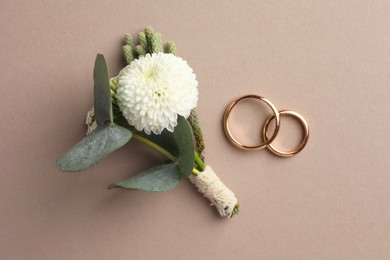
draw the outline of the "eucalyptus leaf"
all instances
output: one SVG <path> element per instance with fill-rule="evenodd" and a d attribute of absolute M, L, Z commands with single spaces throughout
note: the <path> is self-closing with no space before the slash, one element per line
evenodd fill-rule
<path fill-rule="evenodd" d="M 163 130 L 161 134 L 157 135 L 152 133 L 153 134 L 148 135 L 143 132 L 139 133 L 140 134 L 147 139 L 158 145 L 168 151 L 173 155 L 177 157 L 179 156 L 179 151 L 175 138 L 174 134 L 166 129 L 164 130 Z"/>
<path fill-rule="evenodd" d="M 113 122 L 113 116 L 111 100 L 110 88 L 109 83 L 108 72 L 106 62 L 104 57 L 102 54 L 98 54 L 95 61 L 95 65 L 93 74 L 94 82 L 94 108 L 96 120 L 98 126 L 102 126 L 110 122 Z"/>
<path fill-rule="evenodd" d="M 146 170 L 126 180 L 116 183 L 109 185 L 109 189 L 117 188 L 130 189 L 135 189 L 147 191 L 160 192 L 167 191 L 175 187 L 179 184 L 181 180 L 181 176 L 176 163 L 172 161 L 171 163 L 159 165 Z"/>
<path fill-rule="evenodd" d="M 161 134 L 157 135 L 153 133 L 149 135 L 142 131 L 137 131 L 133 126 L 129 125 L 126 119 L 122 115 L 116 118 L 115 119 L 115 123 L 119 125 L 129 129 L 134 133 L 136 133 L 161 147 L 169 152 L 173 155 L 177 157 L 179 154 L 178 149 L 175 138 L 173 132 L 170 132 L 166 129 L 163 130 Z"/>
<path fill-rule="evenodd" d="M 179 116 L 177 120 L 177 125 L 172 133 L 165 129 L 162 133 L 158 135 L 152 134 L 148 135 L 143 132 L 136 131 L 133 127 L 128 124 L 125 118 L 121 117 L 116 119 L 115 122 L 123 126 L 131 129 L 136 133 L 163 148 L 169 152 L 173 155 L 178 158 L 177 160 L 178 166 L 182 176 L 186 177 L 190 176 L 194 167 L 194 155 L 195 149 L 192 131 L 188 122 L 183 116 Z"/>
<path fill-rule="evenodd" d="M 177 125 L 174 129 L 174 132 L 170 132 L 166 129 L 159 135 L 152 134 L 148 135 L 143 132 L 136 131 L 132 126 L 129 126 L 125 118 L 121 117 L 115 120 L 115 122 L 123 126 L 131 129 L 136 133 L 140 135 L 159 146 L 168 151 L 173 155 L 178 158 L 177 162 L 180 171 L 183 177 L 187 177 L 192 174 L 192 172 L 194 165 L 194 153 L 195 149 L 192 131 L 187 121 L 184 117 L 180 116 L 178 118 Z"/>
<path fill-rule="evenodd" d="M 194 152 L 195 150 L 192 132 L 190 127 L 187 121 L 184 117 L 180 116 L 178 118 L 177 125 L 174 129 L 173 135 L 175 139 L 179 154 L 178 159 L 178 166 L 182 176 L 187 177 L 191 175 L 194 165 Z"/>
<path fill-rule="evenodd" d="M 66 172 L 78 172 L 86 169 L 96 164 L 106 156 L 127 143 L 132 138 L 132 133 L 127 129 L 112 123 L 103 127 L 99 127 L 74 146 L 58 159 L 56 165 L 58 170 Z"/>

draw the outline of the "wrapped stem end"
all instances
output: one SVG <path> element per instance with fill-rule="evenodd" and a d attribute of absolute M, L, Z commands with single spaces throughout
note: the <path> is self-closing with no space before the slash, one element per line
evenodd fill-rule
<path fill-rule="evenodd" d="M 211 167 L 207 165 L 205 169 L 197 175 L 189 177 L 191 181 L 206 198 L 210 200 L 211 204 L 215 206 L 222 217 L 228 217 L 230 218 L 238 213 L 239 204 L 237 199 L 232 191 L 228 188 L 226 186 L 215 173 Z"/>

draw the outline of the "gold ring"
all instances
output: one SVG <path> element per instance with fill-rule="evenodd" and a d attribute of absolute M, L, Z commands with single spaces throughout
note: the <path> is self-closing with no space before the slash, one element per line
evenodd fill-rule
<path fill-rule="evenodd" d="M 228 105 L 224 113 L 223 122 L 224 131 L 229 141 L 234 145 L 239 148 L 246 150 L 258 150 L 262 149 L 271 143 L 275 138 L 278 132 L 280 125 L 280 116 L 278 111 L 274 105 L 267 99 L 258 95 L 250 94 L 235 99 Z M 233 136 L 230 130 L 228 120 L 230 113 L 235 105 L 239 102 L 245 99 L 250 99 L 248 98 L 256 99 L 260 100 L 266 103 L 272 110 L 274 114 L 271 118 L 276 118 L 276 122 L 274 132 L 272 136 L 268 139 L 263 139 L 266 141 L 265 142 L 259 145 L 255 146 L 251 146 L 245 145 L 241 143 L 235 138 Z"/>
<path fill-rule="evenodd" d="M 298 153 L 304 148 L 308 141 L 309 135 L 309 130 L 308 125 L 305 119 L 298 113 L 294 111 L 287 110 L 283 110 L 279 112 L 280 117 L 281 116 L 289 116 L 298 119 L 298 120 L 301 124 L 303 128 L 304 134 L 301 142 L 299 146 L 295 149 L 291 151 L 287 151 L 287 152 L 279 150 L 276 148 L 270 143 L 267 145 L 267 149 L 273 153 L 274 154 L 281 157 L 290 157 Z M 268 140 L 269 140 L 266 133 L 268 129 L 269 123 L 276 117 L 272 114 L 265 122 L 263 126 L 262 132 L 263 140 L 267 141 Z"/>

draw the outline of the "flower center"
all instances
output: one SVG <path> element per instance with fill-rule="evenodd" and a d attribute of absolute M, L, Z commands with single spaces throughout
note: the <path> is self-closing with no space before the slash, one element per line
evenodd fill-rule
<path fill-rule="evenodd" d="M 147 80 L 151 80 L 156 81 L 158 78 L 158 69 L 154 67 L 155 68 L 151 68 L 143 73 L 144 78 Z"/>
<path fill-rule="evenodd" d="M 154 95 L 159 97 L 166 96 L 167 88 L 167 86 L 159 86 L 159 88 L 154 90 Z"/>

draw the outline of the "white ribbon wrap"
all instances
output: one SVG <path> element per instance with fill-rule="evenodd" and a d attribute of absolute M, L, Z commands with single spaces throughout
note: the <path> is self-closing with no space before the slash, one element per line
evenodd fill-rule
<path fill-rule="evenodd" d="M 215 173 L 211 167 L 207 165 L 204 170 L 195 176 L 193 175 L 189 176 L 191 181 L 205 197 L 211 201 L 211 205 L 215 206 L 222 217 L 231 217 L 233 211 L 235 206 L 239 203 L 233 192 L 228 188 L 225 185 Z"/>
<path fill-rule="evenodd" d="M 86 118 L 86 122 L 85 122 L 88 128 L 87 129 L 87 134 L 85 135 L 88 135 L 98 127 L 95 119 L 94 108 L 93 106 L 88 112 Z"/>

